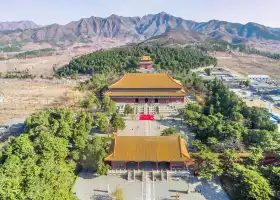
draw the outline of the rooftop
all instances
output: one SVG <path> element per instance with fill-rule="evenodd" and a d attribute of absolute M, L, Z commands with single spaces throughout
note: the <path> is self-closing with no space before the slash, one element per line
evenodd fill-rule
<path fill-rule="evenodd" d="M 274 101 L 280 101 L 280 96 L 278 95 L 268 95 L 268 97 Z"/>
<path fill-rule="evenodd" d="M 180 136 L 116 136 L 113 145 L 113 152 L 104 160 L 109 161 L 132 161 L 136 162 L 141 161 L 151 161 L 156 162 L 154 161 L 168 162 L 173 161 L 177 162 L 184 161 L 190 161 L 191 159 L 188 152 L 186 147 L 185 142 Z"/>
<path fill-rule="evenodd" d="M 136 89 L 145 88 L 149 88 L 160 89 L 158 88 L 180 89 L 182 88 L 182 84 L 171 77 L 167 74 L 161 73 L 127 73 L 118 81 L 114 84 L 109 87 L 110 89 L 119 88 L 132 88 Z"/>
<path fill-rule="evenodd" d="M 150 56 L 143 56 L 141 60 L 144 61 L 151 61 L 151 60 Z"/>
<path fill-rule="evenodd" d="M 269 78 L 269 76 L 267 75 L 248 75 L 249 78 Z"/>
<path fill-rule="evenodd" d="M 161 97 L 178 96 L 178 97 L 183 96 L 187 95 L 186 94 L 183 90 L 177 90 L 179 91 L 171 92 L 153 92 L 155 91 L 147 92 L 118 92 L 110 91 L 106 93 L 105 94 L 105 95 L 110 96 L 137 96 L 142 97 L 140 96 Z"/>

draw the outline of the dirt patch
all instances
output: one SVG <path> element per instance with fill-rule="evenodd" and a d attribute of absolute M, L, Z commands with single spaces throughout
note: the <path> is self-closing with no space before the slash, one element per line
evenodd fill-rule
<path fill-rule="evenodd" d="M 37 50 L 47 48 L 53 48 L 51 44 L 45 43 L 30 43 L 26 44 L 20 49 L 24 51 L 33 50 Z"/>
<path fill-rule="evenodd" d="M 1 61 L 0 64 L 0 72 L 12 71 L 13 69 L 22 70 L 29 69 L 30 73 L 39 77 L 42 75 L 45 76 L 52 76 L 54 73 L 53 68 L 54 66 L 59 67 L 68 64 L 71 59 L 74 56 L 67 54 L 64 55 L 59 55 L 42 57 L 23 59 L 13 59 L 5 61 Z"/>
<path fill-rule="evenodd" d="M 224 68 L 228 70 L 234 71 L 238 73 L 246 76 L 249 74 L 264 74 L 268 75 L 274 79 L 279 80 L 280 78 L 280 61 L 267 58 L 262 56 L 254 55 L 250 55 L 242 53 L 233 53 L 229 54 L 225 52 L 217 52 L 211 55 L 215 56 L 218 60 L 218 67 Z"/>
<path fill-rule="evenodd" d="M 77 106 L 79 101 L 83 98 L 83 94 L 75 89 L 75 83 L 69 82 L 65 82 L 57 80 L 49 81 L 41 80 L 37 79 L 33 80 L 14 80 L 0 79 L 0 91 L 4 93 L 4 98 L 2 103 L 0 103 L 0 123 L 12 118 L 21 117 L 28 115 L 38 110 L 51 107 L 70 107 Z"/>
<path fill-rule="evenodd" d="M 246 106 L 253 107 L 260 107 L 269 109 L 269 102 L 261 100 L 262 99 L 255 99 L 253 100 L 244 100 L 244 102 L 248 105 Z M 271 107 L 272 112 L 277 114 L 280 115 L 280 109 L 276 107 L 272 106 Z"/>

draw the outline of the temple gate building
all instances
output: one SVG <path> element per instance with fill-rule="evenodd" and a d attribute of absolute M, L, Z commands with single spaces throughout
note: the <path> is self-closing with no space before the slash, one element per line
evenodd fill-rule
<path fill-rule="evenodd" d="M 152 69 L 152 61 L 150 57 L 148 56 L 143 56 L 140 62 L 139 67 L 141 69 Z"/>
<path fill-rule="evenodd" d="M 185 169 L 193 161 L 190 157 L 186 147 L 185 142 L 180 136 L 115 136 L 112 148 L 112 152 L 104 161 L 110 164 L 112 169 L 143 169 L 147 170 L 158 169 Z"/>
<path fill-rule="evenodd" d="M 109 91 L 106 92 L 105 95 L 110 97 L 113 101 L 121 103 L 162 103 L 183 102 L 187 102 L 186 96 L 186 92 L 184 91 L 183 86 L 180 81 L 173 79 L 170 75 L 162 73 L 126 73 L 121 79 L 109 87 Z"/>

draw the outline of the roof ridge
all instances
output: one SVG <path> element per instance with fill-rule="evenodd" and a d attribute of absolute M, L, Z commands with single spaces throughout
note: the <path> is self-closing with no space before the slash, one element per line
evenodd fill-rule
<path fill-rule="evenodd" d="M 182 84 L 180 84 L 168 74 L 166 74 L 170 79 L 178 85 L 182 86 Z"/>
<path fill-rule="evenodd" d="M 181 142 L 181 136 L 178 136 L 179 142 L 179 148 L 180 154 L 180 158 L 182 158 L 182 153 L 183 155 L 181 146 L 182 145 Z"/>
<path fill-rule="evenodd" d="M 114 140 L 114 147 L 113 156 L 115 156 L 116 143 L 117 137 L 115 135 Z"/>
<path fill-rule="evenodd" d="M 123 79 L 124 79 L 124 77 L 128 74 L 126 73 L 125 73 L 122 78 L 117 81 L 113 84 L 109 86 L 109 88 L 113 87 L 115 85 Z"/>

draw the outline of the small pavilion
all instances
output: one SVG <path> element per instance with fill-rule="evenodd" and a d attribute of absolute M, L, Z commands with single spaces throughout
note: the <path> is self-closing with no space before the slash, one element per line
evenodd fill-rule
<path fill-rule="evenodd" d="M 192 161 L 186 147 L 185 142 L 180 136 L 115 136 L 113 144 L 111 154 L 104 160 L 114 169 L 143 169 L 147 170 L 158 169 L 185 169 Z"/>

